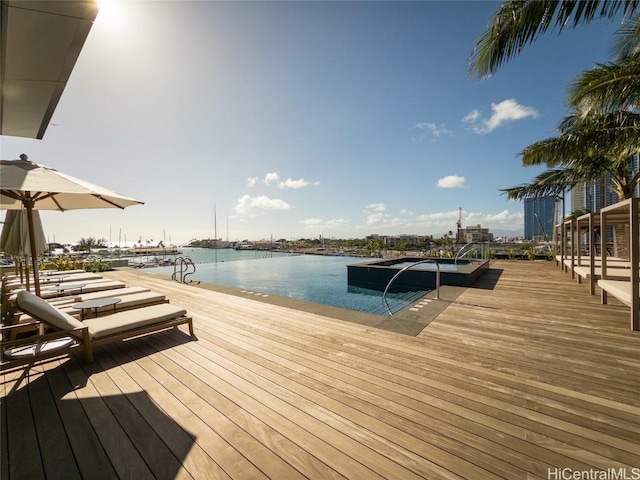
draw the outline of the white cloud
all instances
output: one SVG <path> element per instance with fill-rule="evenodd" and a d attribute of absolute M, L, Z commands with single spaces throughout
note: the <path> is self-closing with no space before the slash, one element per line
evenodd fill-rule
<path fill-rule="evenodd" d="M 272 173 L 267 173 L 263 181 L 264 185 L 268 185 L 276 183 L 279 179 L 279 175 L 276 171 Z"/>
<path fill-rule="evenodd" d="M 390 218 L 390 215 L 383 212 L 378 212 L 376 213 L 371 213 L 367 215 L 366 220 L 366 225 L 370 226 L 375 225 L 379 225 L 385 222 L 386 219 Z"/>
<path fill-rule="evenodd" d="M 492 115 L 487 119 L 482 120 L 481 114 L 478 110 L 474 110 L 468 114 L 463 118 L 463 122 L 470 124 L 470 129 L 476 133 L 483 134 L 489 133 L 495 129 L 509 122 L 523 119 L 531 117 L 536 118 L 540 115 L 535 108 L 518 104 L 515 99 L 508 99 L 498 103 L 491 103 Z"/>
<path fill-rule="evenodd" d="M 437 229 L 445 232 L 456 228 L 456 223 L 459 217 L 459 210 L 452 210 L 448 211 L 422 214 L 411 220 L 414 227 L 433 230 Z"/>
<path fill-rule="evenodd" d="M 277 172 L 270 172 L 265 175 L 262 181 L 263 184 L 269 186 L 275 185 L 281 189 L 297 189 L 309 186 L 311 182 L 303 178 L 297 179 L 293 179 L 290 177 L 283 181 L 280 181 L 280 174 Z M 247 187 L 254 187 L 259 181 L 258 177 L 251 177 L 247 179 Z M 312 183 L 315 185 L 320 185 L 321 181 L 317 181 Z"/>
<path fill-rule="evenodd" d="M 309 185 L 309 182 L 301 178 L 302 179 L 294 180 L 290 178 L 289 178 L 285 181 L 283 181 L 278 183 L 278 187 L 281 189 L 296 189 L 305 187 Z"/>
<path fill-rule="evenodd" d="M 429 135 L 433 138 L 437 138 L 443 135 L 453 136 L 453 133 L 449 130 L 443 125 L 437 125 L 432 122 L 425 122 L 421 123 L 418 123 L 411 128 L 411 130 L 415 130 L 419 133 L 417 137 L 413 137 L 413 141 L 420 142 Z"/>
<path fill-rule="evenodd" d="M 463 118 L 463 122 L 467 123 L 471 123 L 476 121 L 479 119 L 480 115 L 480 111 L 474 109 Z"/>
<path fill-rule="evenodd" d="M 489 224 L 510 227 L 513 225 L 517 225 L 521 227 L 523 225 L 524 213 L 522 212 L 511 212 L 505 209 L 501 212 L 494 214 L 488 214 L 483 216 L 484 221 Z"/>
<path fill-rule="evenodd" d="M 407 209 L 401 209 L 400 211 L 400 215 L 412 215 L 413 213 L 413 212 Z"/>
<path fill-rule="evenodd" d="M 522 229 L 524 216 L 523 212 L 512 212 L 507 209 L 497 213 L 488 213 L 463 211 L 463 227 L 480 224 L 485 228 L 504 228 L 512 230 L 517 230 Z M 440 228 L 452 231 L 459 217 L 459 210 L 452 210 L 447 212 L 439 212 L 421 215 L 416 218 L 417 222 L 425 227 Z"/>
<path fill-rule="evenodd" d="M 386 209 L 386 205 L 383 203 L 373 203 L 375 204 L 370 204 L 366 206 L 367 211 L 368 210 L 372 210 L 378 212 L 384 212 Z"/>
<path fill-rule="evenodd" d="M 304 228 L 325 229 L 331 229 L 344 227 L 348 225 L 350 222 L 346 219 L 333 219 L 325 220 L 317 218 L 310 218 L 308 219 L 302 220 L 299 222 Z"/>
<path fill-rule="evenodd" d="M 281 199 L 273 199 L 263 195 L 262 196 L 252 197 L 248 195 L 245 195 L 239 199 L 237 203 L 233 208 L 234 211 L 240 215 L 247 215 L 251 216 L 256 214 L 258 211 L 271 210 L 287 210 L 291 208 L 291 206 Z"/>
<path fill-rule="evenodd" d="M 437 187 L 442 188 L 464 188 L 466 180 L 465 177 L 454 175 L 450 175 L 439 179 L 437 183 Z"/>
<path fill-rule="evenodd" d="M 450 231 L 454 231 L 460 214 L 459 209 L 447 211 L 436 212 L 400 217 L 395 217 L 383 212 L 370 212 L 366 214 L 363 224 L 355 227 L 360 230 L 365 230 L 371 233 L 380 233 L 395 234 L 399 231 L 410 234 L 414 233 L 423 234 L 427 232 L 434 234 L 440 234 Z M 494 229 L 522 230 L 524 212 L 512 212 L 507 210 L 496 213 L 469 212 L 463 211 L 463 227 L 480 224 L 485 228 Z"/>
<path fill-rule="evenodd" d="M 300 224 L 306 227 L 313 227 L 319 225 L 323 223 L 323 220 L 318 218 L 310 218 L 303 220 L 299 221 Z"/>

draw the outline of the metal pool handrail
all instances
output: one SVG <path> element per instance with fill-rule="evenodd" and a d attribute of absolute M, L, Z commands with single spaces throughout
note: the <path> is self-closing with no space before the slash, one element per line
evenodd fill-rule
<path fill-rule="evenodd" d="M 386 296 L 389 288 L 394 281 L 399 276 L 404 272 L 412 267 L 422 263 L 434 263 L 436 266 L 436 299 L 439 299 L 440 277 L 440 267 L 437 261 L 430 259 L 425 259 L 413 263 L 403 268 L 393 276 L 387 285 L 383 293 L 382 297 L 388 312 L 390 316 L 394 316 L 387 301 Z"/>
<path fill-rule="evenodd" d="M 192 280 L 187 281 L 186 276 L 195 273 L 196 269 L 195 263 L 193 261 L 190 257 L 186 256 L 187 257 L 179 257 L 175 259 L 174 266 L 174 272 L 172 275 L 172 279 L 181 283 L 195 283 L 199 284 L 199 281 L 195 282 Z M 193 271 L 189 271 L 189 267 L 193 267 Z M 179 270 L 176 269 L 179 267 Z"/>
<path fill-rule="evenodd" d="M 457 265 L 457 262 L 459 258 L 463 258 L 466 254 L 470 253 L 472 250 L 468 250 L 468 251 L 461 255 L 461 252 L 466 248 L 473 245 L 479 245 L 483 248 L 483 245 L 476 242 L 469 242 L 460 248 L 457 253 L 455 259 L 454 264 Z"/>

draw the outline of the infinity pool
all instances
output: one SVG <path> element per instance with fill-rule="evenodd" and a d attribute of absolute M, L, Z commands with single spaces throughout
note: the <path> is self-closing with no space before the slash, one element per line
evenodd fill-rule
<path fill-rule="evenodd" d="M 212 263 L 200 263 L 196 265 L 196 272 L 187 278 L 204 282 L 234 287 L 256 292 L 275 295 L 381 315 L 389 315 L 383 301 L 381 292 L 347 285 L 347 265 L 362 262 L 363 258 L 332 256 L 302 255 L 293 255 Z M 394 313 L 411 304 L 428 291 L 416 289 L 410 292 L 387 294 L 387 300 Z M 150 272 L 171 275 L 174 267 L 144 269 Z"/>

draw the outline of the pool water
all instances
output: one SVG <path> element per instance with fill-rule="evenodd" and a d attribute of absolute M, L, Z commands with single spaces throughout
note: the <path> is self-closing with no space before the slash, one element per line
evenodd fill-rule
<path fill-rule="evenodd" d="M 382 292 L 347 285 L 347 265 L 362 262 L 363 258 L 332 256 L 302 255 L 288 255 L 269 258 L 262 258 L 211 263 L 201 263 L 196 265 L 196 272 L 187 278 L 194 280 L 239 288 L 247 290 L 286 297 L 381 315 L 389 315 L 382 299 Z M 411 304 L 426 293 L 426 291 L 387 294 L 387 301 L 393 314 Z M 161 267 L 147 270 L 154 273 L 173 274 L 173 267 Z"/>
<path fill-rule="evenodd" d="M 436 267 L 435 263 L 422 263 L 416 264 L 415 261 L 408 261 L 404 262 L 393 263 L 391 267 L 395 268 L 400 269 L 411 266 L 413 270 L 435 270 L 439 267 L 440 271 L 459 271 L 467 266 L 467 262 L 462 262 L 459 264 L 438 262 L 438 267 Z"/>

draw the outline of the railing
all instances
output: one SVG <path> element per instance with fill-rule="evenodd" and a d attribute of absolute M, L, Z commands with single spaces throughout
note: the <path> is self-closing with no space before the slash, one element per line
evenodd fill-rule
<path fill-rule="evenodd" d="M 411 268 L 419 264 L 426 263 L 434 263 L 436 266 L 436 299 L 439 299 L 440 277 L 440 267 L 437 261 L 430 259 L 426 259 L 415 262 L 403 268 L 392 277 L 385 288 L 382 298 L 385 305 L 390 316 L 393 316 L 393 313 L 386 299 L 386 295 L 391 285 L 402 273 Z"/>
<path fill-rule="evenodd" d="M 469 242 L 463 246 L 459 249 L 456 255 L 454 264 L 457 265 L 458 258 L 462 258 L 466 255 L 472 252 L 474 250 L 468 249 L 465 253 L 461 254 L 466 248 L 475 245 L 479 245 L 483 248 L 483 245 L 476 242 Z"/>
<path fill-rule="evenodd" d="M 175 259 L 174 266 L 174 271 L 172 275 L 172 279 L 181 283 L 190 284 L 199 284 L 199 281 L 195 282 L 191 279 L 187 280 L 187 276 L 192 274 L 196 272 L 196 267 L 194 263 L 191 258 L 187 256 L 188 257 L 179 257 Z"/>

